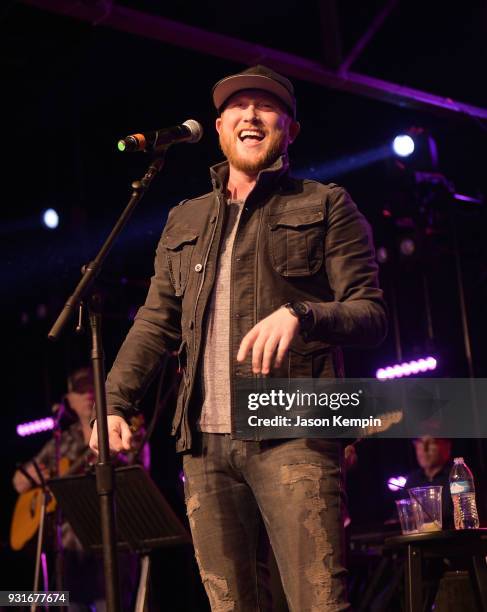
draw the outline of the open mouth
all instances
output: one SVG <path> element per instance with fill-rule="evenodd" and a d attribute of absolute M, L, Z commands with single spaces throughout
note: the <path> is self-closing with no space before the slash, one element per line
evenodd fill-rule
<path fill-rule="evenodd" d="M 261 131 L 256 129 L 245 129 L 241 130 L 238 136 L 242 142 L 260 142 L 265 138 L 265 134 Z"/>

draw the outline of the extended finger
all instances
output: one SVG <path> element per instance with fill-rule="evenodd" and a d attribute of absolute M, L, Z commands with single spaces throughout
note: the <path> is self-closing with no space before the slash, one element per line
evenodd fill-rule
<path fill-rule="evenodd" d="M 272 358 L 274 354 L 279 343 L 279 337 L 270 336 L 265 344 L 263 353 L 262 362 L 262 374 L 266 375 L 269 374 L 271 365 Z"/>
<path fill-rule="evenodd" d="M 253 373 L 257 374 L 261 372 L 262 364 L 262 360 L 264 348 L 268 338 L 268 336 L 264 336 L 261 332 L 256 340 L 253 345 L 252 350 L 252 367 Z"/>
<path fill-rule="evenodd" d="M 237 361 L 241 362 L 244 361 L 247 356 L 249 350 L 253 345 L 259 334 L 259 330 L 257 326 L 254 326 L 244 337 L 241 342 L 237 356 Z"/>
<path fill-rule="evenodd" d="M 288 351 L 290 343 L 290 339 L 286 336 L 282 336 L 280 340 L 274 364 L 274 367 L 277 368 L 281 367 L 283 361 Z"/>

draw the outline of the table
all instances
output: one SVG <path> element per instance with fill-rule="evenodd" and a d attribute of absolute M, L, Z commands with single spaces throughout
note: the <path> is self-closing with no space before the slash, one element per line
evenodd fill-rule
<path fill-rule="evenodd" d="M 406 604 L 405 609 L 409 612 L 422 612 L 422 561 L 426 558 L 435 558 L 465 559 L 476 601 L 479 611 L 487 612 L 487 529 L 477 529 L 475 530 L 448 530 L 399 536 L 387 538 L 384 543 L 386 549 L 404 554 L 405 558 L 405 582 Z"/>

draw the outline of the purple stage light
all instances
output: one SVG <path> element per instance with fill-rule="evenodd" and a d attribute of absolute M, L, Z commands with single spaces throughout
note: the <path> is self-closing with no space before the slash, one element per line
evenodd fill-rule
<path fill-rule="evenodd" d="M 50 430 L 54 429 L 54 419 L 51 417 L 48 417 L 17 425 L 16 431 L 19 436 L 23 437 L 39 433 Z"/>
<path fill-rule="evenodd" d="M 465 202 L 477 204 L 483 204 L 484 201 L 482 197 L 474 197 L 458 193 L 454 193 L 453 196 L 454 200 Z"/>
<path fill-rule="evenodd" d="M 413 374 L 435 370 L 437 367 L 437 359 L 430 356 L 428 357 L 393 365 L 383 368 L 379 368 L 376 372 L 376 377 L 380 380 L 387 380 L 409 376 Z"/>
<path fill-rule="evenodd" d="M 407 480 L 406 477 L 402 476 L 393 476 L 388 479 L 387 483 L 388 487 L 390 490 L 395 492 L 401 489 L 404 489 Z"/>
<path fill-rule="evenodd" d="M 377 261 L 381 264 L 383 264 L 387 262 L 389 258 L 389 254 L 387 249 L 384 247 L 379 247 L 377 250 L 376 255 Z"/>
<path fill-rule="evenodd" d="M 402 255 L 408 257 L 414 254 L 415 250 L 416 250 L 416 246 L 414 242 L 411 238 L 403 238 L 405 239 L 401 240 L 399 248 Z"/>

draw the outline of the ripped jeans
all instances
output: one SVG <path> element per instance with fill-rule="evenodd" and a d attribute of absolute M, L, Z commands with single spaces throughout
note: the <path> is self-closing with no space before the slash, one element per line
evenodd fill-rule
<path fill-rule="evenodd" d="M 199 569 L 213 612 L 264 612 L 269 609 L 262 586 L 257 557 L 259 527 L 262 517 L 275 556 L 290 612 L 336 612 L 350 609 L 347 600 L 345 581 L 342 498 L 341 447 L 338 441 L 319 439 L 274 440 L 257 442 L 231 439 L 230 435 L 203 433 L 201 450 L 184 456 L 185 491 L 187 510 Z"/>

